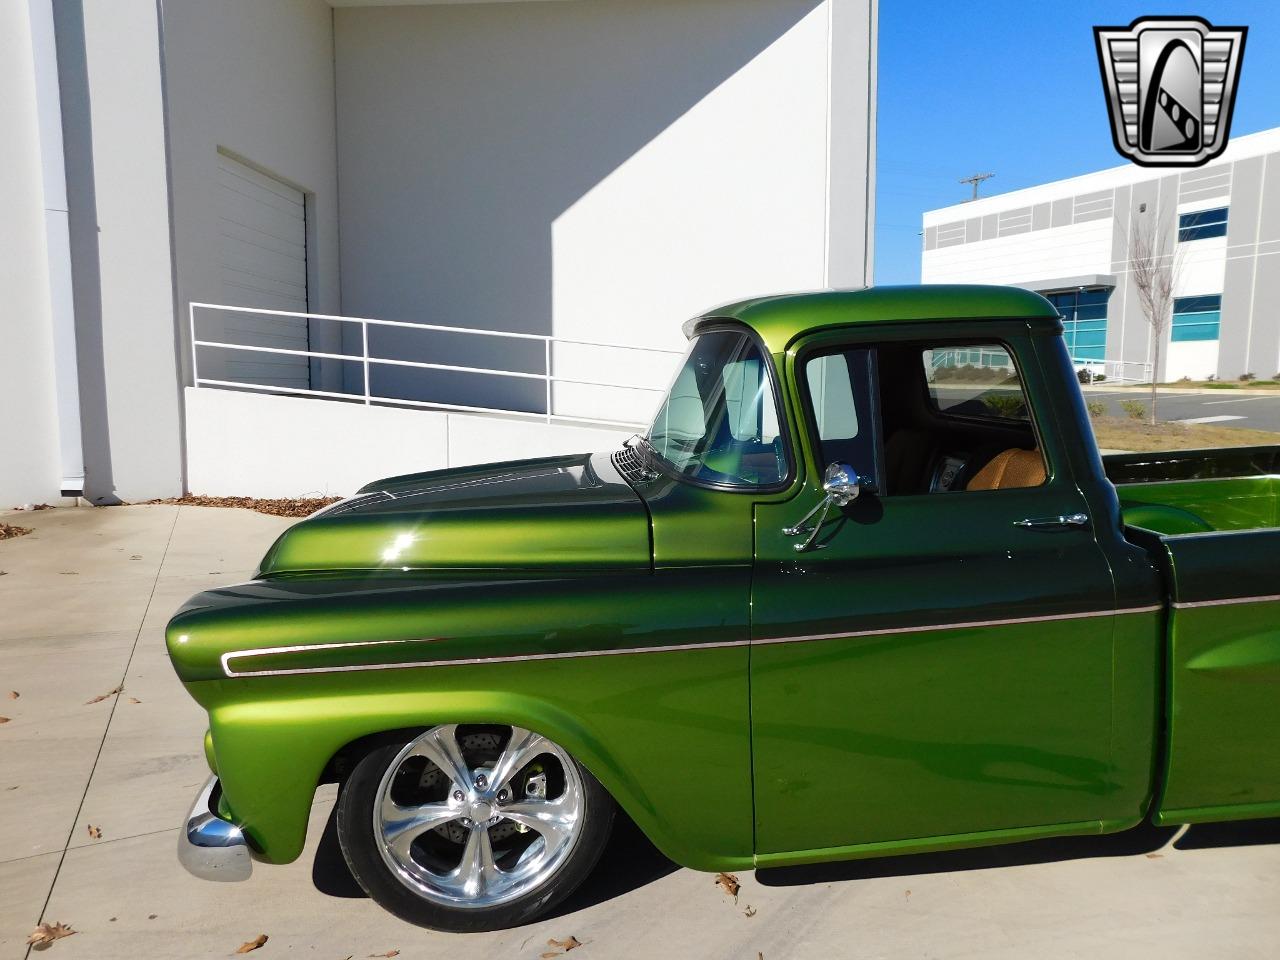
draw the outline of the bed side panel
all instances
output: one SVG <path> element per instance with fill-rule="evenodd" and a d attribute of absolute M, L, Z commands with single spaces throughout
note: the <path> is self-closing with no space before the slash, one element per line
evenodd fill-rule
<path fill-rule="evenodd" d="M 1280 529 L 1220 534 L 1199 534 L 1163 539 L 1171 561 L 1172 604 L 1168 658 L 1169 697 L 1168 710 L 1169 737 L 1166 773 L 1156 819 L 1161 824 L 1280 815 L 1280 748 L 1275 731 L 1280 730 Z"/>

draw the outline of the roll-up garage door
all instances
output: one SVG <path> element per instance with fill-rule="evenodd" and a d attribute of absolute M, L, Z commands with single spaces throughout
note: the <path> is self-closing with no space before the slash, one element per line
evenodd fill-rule
<path fill-rule="evenodd" d="M 219 263 L 224 302 L 231 305 L 297 312 L 308 311 L 305 199 L 302 192 L 220 153 L 218 157 L 218 185 L 220 224 Z M 288 349 L 308 350 L 308 323 L 306 319 L 223 313 L 225 338 L 229 342 Z M 308 388 L 310 362 L 307 357 L 237 351 L 228 353 L 226 371 L 230 380 L 287 387 Z"/>

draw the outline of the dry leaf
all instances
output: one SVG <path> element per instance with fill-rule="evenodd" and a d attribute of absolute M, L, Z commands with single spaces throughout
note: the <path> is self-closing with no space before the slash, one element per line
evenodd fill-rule
<path fill-rule="evenodd" d="M 400 952 L 399 950 L 391 950 L 380 954 L 368 955 L 372 958 L 393 958 L 398 956 Z M 347 959 L 351 960 L 351 958 Z"/>
<path fill-rule="evenodd" d="M 40 923 L 27 938 L 27 944 L 31 946 L 43 946 L 51 943 L 55 940 L 73 935 L 76 931 L 62 923 L 57 922 L 53 923 Z"/>
<path fill-rule="evenodd" d="M 101 839 L 102 835 L 101 828 L 91 824 L 87 824 L 87 831 L 90 837 L 94 839 Z"/>
<path fill-rule="evenodd" d="M 127 701 L 131 704 L 139 704 L 143 702 L 137 698 L 133 697 L 129 697 Z"/>
<path fill-rule="evenodd" d="M 2 716 L 0 716 L 0 724 L 6 723 L 10 722 L 10 718 Z"/>
<path fill-rule="evenodd" d="M 152 920 L 156 919 L 157 918 L 157 914 L 150 914 L 147 919 Z"/>
<path fill-rule="evenodd" d="M 911 895 L 911 889 L 906 889 L 904 897 L 907 899 L 909 899 Z"/>
<path fill-rule="evenodd" d="M 722 888 L 729 895 L 733 897 L 736 903 L 740 886 L 739 881 L 735 874 L 721 873 L 716 874 L 715 883 Z"/>
<path fill-rule="evenodd" d="M 745 910 L 744 913 L 746 917 L 752 917 L 756 915 L 757 909 L 750 905 L 748 905 Z"/>
<path fill-rule="evenodd" d="M 286 517 L 305 517 L 319 509 L 341 499 L 336 497 L 309 497 L 286 499 L 265 499 L 245 497 L 220 497 L 197 495 L 188 495 L 183 497 L 147 501 L 153 504 L 166 504 L 250 509 L 265 514 Z"/>
<path fill-rule="evenodd" d="M 131 560 L 140 560 L 143 558 L 139 555 L 132 555 L 128 558 Z"/>
<path fill-rule="evenodd" d="M 32 533 L 32 528 L 28 528 L 0 522 L 0 540 L 19 537 Z"/>
<path fill-rule="evenodd" d="M 246 954 L 262 947 L 269 939 L 266 934 L 261 934 L 251 940 L 244 943 L 234 952 L 237 954 Z"/>
<path fill-rule="evenodd" d="M 8 694 L 8 698 L 12 700 L 19 699 L 20 693 L 15 690 L 11 690 Z"/>
<path fill-rule="evenodd" d="M 123 690 L 122 684 L 104 694 L 91 699 L 85 702 L 85 705 L 92 705 L 107 699 L 112 696 L 118 694 Z"/>
<path fill-rule="evenodd" d="M 556 950 L 545 952 L 540 955 L 540 960 L 549 960 L 560 956 L 582 945 L 582 942 L 572 935 L 567 938 L 562 940 L 558 940 L 553 938 L 547 941 L 547 945 L 556 948 Z"/>
<path fill-rule="evenodd" d="M 1157 853 L 1148 853 L 1145 858 L 1152 859 L 1158 859 L 1163 858 L 1163 854 Z"/>

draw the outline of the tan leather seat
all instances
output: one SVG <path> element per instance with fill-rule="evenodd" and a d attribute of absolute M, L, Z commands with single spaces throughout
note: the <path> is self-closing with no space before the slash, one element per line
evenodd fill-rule
<path fill-rule="evenodd" d="M 968 481 L 965 489 L 969 491 L 1033 487 L 1045 483 L 1046 475 L 1043 459 L 1038 450 L 1027 450 L 1019 448 L 1011 448 L 1001 452 Z"/>

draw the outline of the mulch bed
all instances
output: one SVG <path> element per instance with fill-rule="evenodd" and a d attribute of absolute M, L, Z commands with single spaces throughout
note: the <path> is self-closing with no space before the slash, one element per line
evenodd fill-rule
<path fill-rule="evenodd" d="M 338 501 L 339 497 L 266 499 L 243 497 L 219 497 L 195 495 L 188 495 L 181 497 L 151 500 L 146 502 L 153 504 L 164 504 L 247 509 L 269 515 L 293 518 L 301 518 L 306 517 L 325 506 Z"/>

